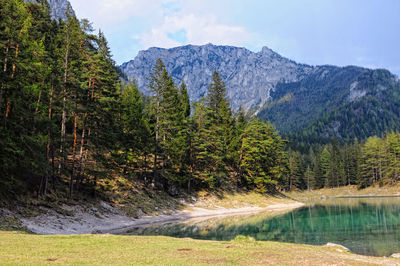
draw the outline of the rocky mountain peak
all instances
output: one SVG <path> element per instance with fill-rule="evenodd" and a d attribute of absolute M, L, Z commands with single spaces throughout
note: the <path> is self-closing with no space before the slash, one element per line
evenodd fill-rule
<path fill-rule="evenodd" d="M 256 109 L 264 105 L 269 98 L 270 91 L 274 89 L 277 83 L 283 80 L 293 82 L 299 80 L 306 74 L 312 70 L 312 66 L 301 65 L 283 57 L 265 46 L 260 52 L 256 53 L 244 48 L 230 46 L 214 45 L 210 43 L 205 45 L 189 45 L 168 49 L 156 48 L 154 47 L 144 51 L 140 51 L 134 60 L 123 64 L 120 68 L 128 78 L 135 78 L 141 91 L 148 94 L 148 83 L 147 79 L 155 63 L 158 58 L 162 59 L 168 71 L 172 76 L 176 84 L 180 84 L 183 80 L 187 85 L 191 101 L 197 101 L 206 95 L 208 85 L 211 81 L 211 76 L 214 71 L 218 71 L 225 82 L 228 96 L 230 99 L 233 109 L 236 110 L 241 106 L 246 109 Z"/>
<path fill-rule="evenodd" d="M 265 56 L 273 56 L 271 55 L 276 54 L 274 51 L 266 46 L 265 46 L 263 47 L 262 48 L 261 53 Z"/>

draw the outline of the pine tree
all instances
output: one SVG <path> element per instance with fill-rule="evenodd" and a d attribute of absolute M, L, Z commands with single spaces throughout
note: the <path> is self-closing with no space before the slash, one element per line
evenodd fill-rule
<path fill-rule="evenodd" d="M 147 137 L 149 134 L 149 129 L 144 118 L 144 107 L 141 95 L 134 80 L 127 85 L 123 85 L 122 90 L 120 104 L 120 122 L 122 134 L 121 138 L 121 147 L 124 151 L 124 163 L 130 163 L 135 155 L 137 161 L 142 154 L 142 152 L 147 144 Z"/>
<path fill-rule="evenodd" d="M 165 88 L 165 81 L 164 79 L 166 70 L 164 65 L 161 59 L 158 59 L 154 67 L 149 79 L 150 83 L 148 86 L 152 95 L 151 108 L 151 112 L 155 119 L 154 131 L 155 135 L 154 148 L 154 155 L 153 178 L 153 184 L 158 178 L 158 163 L 160 135 L 160 120 L 162 113 L 162 108 L 161 104 L 163 91 Z"/>
<path fill-rule="evenodd" d="M 190 116 L 191 112 L 190 100 L 189 97 L 187 89 L 187 87 L 184 81 L 182 81 L 182 82 L 179 93 L 182 106 L 183 117 L 186 119 Z"/>
<path fill-rule="evenodd" d="M 307 190 L 310 191 L 315 185 L 315 180 L 314 180 L 312 171 L 310 166 L 307 166 L 305 173 L 305 178 L 307 185 Z"/>
<path fill-rule="evenodd" d="M 231 141 L 229 146 L 228 153 L 229 164 L 235 169 L 236 175 L 235 185 L 237 190 L 238 190 L 240 184 L 245 182 L 241 167 L 240 166 L 243 155 L 239 152 L 243 144 L 243 139 L 245 128 L 247 127 L 248 121 L 246 117 L 242 108 L 240 108 L 237 113 L 235 117 L 231 132 L 232 134 Z"/>
<path fill-rule="evenodd" d="M 84 36 L 80 26 L 80 24 L 76 17 L 70 14 L 67 14 L 67 22 L 60 24 L 61 30 L 59 37 L 61 41 L 61 46 L 59 50 L 59 58 L 63 73 L 62 82 L 62 106 L 61 129 L 61 136 L 59 153 L 61 157 L 59 163 L 59 173 L 62 173 L 65 167 L 66 153 L 67 146 L 66 139 L 67 131 L 66 133 L 67 114 L 71 108 L 74 108 L 73 104 L 71 100 L 73 98 L 78 99 L 77 91 L 80 86 L 79 81 L 79 65 L 81 61 L 82 44 L 84 40 Z M 72 186 L 73 178 L 70 181 L 70 194 L 72 194 Z M 77 106 L 77 102 L 75 100 L 75 107 Z"/>
<path fill-rule="evenodd" d="M 320 165 L 319 167 L 321 171 L 321 174 L 320 179 L 318 183 L 320 188 L 324 187 L 325 186 L 330 172 L 331 160 L 331 154 L 326 145 L 322 151 L 320 159 Z"/>
<path fill-rule="evenodd" d="M 387 149 L 387 154 L 386 158 L 387 162 L 387 172 L 386 176 L 391 182 L 395 182 L 399 180 L 400 170 L 400 138 L 400 134 L 398 133 L 392 132 L 388 134 L 387 133 L 385 140 L 386 145 Z"/>
<path fill-rule="evenodd" d="M 194 103 L 194 112 L 191 123 L 191 128 L 190 163 L 191 172 L 194 177 L 208 187 L 214 188 L 214 182 L 213 169 L 210 163 L 213 158 L 209 151 L 210 142 L 210 138 L 209 123 L 205 104 L 203 98 L 199 103 Z"/>
<path fill-rule="evenodd" d="M 187 149 L 188 140 L 187 117 L 190 113 L 190 104 L 185 85 L 183 83 L 181 91 L 177 88 L 167 71 L 161 60 L 158 60 L 152 72 L 149 86 L 153 95 L 152 100 L 152 112 L 155 117 L 155 156 L 154 163 L 155 179 L 158 175 L 157 164 L 158 156 L 161 155 L 162 161 L 162 171 L 160 173 L 164 180 L 168 180 L 172 183 L 182 184 L 187 182 L 185 175 L 184 163 L 188 154 Z"/>
<path fill-rule="evenodd" d="M 381 162 L 380 149 L 381 141 L 378 137 L 374 136 L 367 139 L 367 140 L 363 147 L 362 152 L 362 159 L 361 170 L 362 174 L 359 183 L 361 187 L 365 187 L 377 182 L 381 175 Z"/>
<path fill-rule="evenodd" d="M 212 77 L 212 82 L 209 86 L 206 101 L 206 117 L 205 122 L 206 128 L 209 132 L 208 149 L 211 159 L 209 163 L 211 168 L 209 172 L 213 177 L 214 183 L 218 186 L 230 181 L 226 179 L 227 174 L 225 165 L 227 160 L 227 153 L 230 142 L 232 119 L 231 111 L 227 97 L 225 85 L 219 74 L 215 71 Z"/>
<path fill-rule="evenodd" d="M 266 124 L 255 119 L 253 119 L 248 125 L 245 130 L 243 138 L 243 143 L 240 152 L 242 154 L 241 167 L 243 170 L 244 175 L 250 187 L 252 187 L 261 192 L 265 192 L 270 189 L 275 188 L 275 186 L 282 182 L 282 178 L 285 173 L 284 171 L 286 160 L 283 150 L 284 148 L 284 142 L 274 130 L 271 124 Z"/>
<path fill-rule="evenodd" d="M 289 175 L 288 186 L 288 190 L 292 190 L 295 186 L 296 187 L 300 189 L 304 189 L 306 186 L 306 182 L 305 184 L 303 169 L 302 160 L 299 152 L 289 151 Z"/>

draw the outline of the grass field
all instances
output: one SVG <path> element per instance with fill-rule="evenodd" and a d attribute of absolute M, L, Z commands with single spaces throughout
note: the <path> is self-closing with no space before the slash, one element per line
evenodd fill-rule
<path fill-rule="evenodd" d="M 347 265 L 400 264 L 400 260 L 392 258 L 381 258 L 369 257 L 352 254 L 339 247 L 315 246 L 268 242 L 259 242 L 243 237 L 229 242 L 219 241 L 206 241 L 187 239 L 178 239 L 166 237 L 99 235 L 53 236 L 37 235 L 15 232 L 0 231 L 0 265 L 40 265 L 44 264 L 103 265 L 202 265 L 215 264 L 264 265 L 268 264 L 291 265 Z"/>
<path fill-rule="evenodd" d="M 213 264 L 224 265 L 266 265 L 270 264 L 289 265 L 400 265 L 400 259 L 364 256 L 353 254 L 340 247 L 316 246 L 297 244 L 257 241 L 240 236 L 236 239 L 231 241 L 211 241 L 173 238 L 161 236 L 131 236 L 109 235 L 40 235 L 30 234 L 20 231 L 6 231 L 19 226 L 17 222 L 10 218 L 4 224 L 0 223 L 0 265 L 50 265 L 54 264 L 83 265 L 205 265 Z M 220 196 L 198 195 L 198 201 L 206 208 L 221 207 L 230 208 L 248 206 L 258 206 L 263 207 L 272 204 L 293 202 L 289 199 L 266 196 L 255 193 L 241 193 L 237 194 L 225 194 Z M 293 192 L 286 194 L 291 198 L 305 202 L 313 199 L 328 198 L 334 196 L 359 195 L 391 195 L 399 193 L 399 186 L 387 188 L 369 188 L 365 190 L 359 190 L 355 187 L 347 187 L 336 189 L 325 189 L 307 192 Z"/>

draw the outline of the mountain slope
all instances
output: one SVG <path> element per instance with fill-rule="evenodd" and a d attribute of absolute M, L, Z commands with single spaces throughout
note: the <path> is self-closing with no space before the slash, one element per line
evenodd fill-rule
<path fill-rule="evenodd" d="M 272 122 L 280 132 L 315 139 L 319 137 L 336 137 L 348 140 L 355 138 L 363 139 L 372 135 L 379 135 L 385 131 L 400 129 L 400 84 L 396 76 L 385 70 L 373 70 L 356 67 L 347 67 L 341 68 L 330 66 L 322 66 L 316 68 L 313 74 L 299 82 L 284 84 L 278 84 L 275 92 L 270 95 L 274 100 L 267 103 L 258 115 L 263 118 Z"/>
<path fill-rule="evenodd" d="M 286 133 L 300 130 L 308 126 L 316 120 L 328 115 L 335 110 L 341 114 L 344 110 L 338 111 L 344 108 L 347 109 L 355 104 L 359 104 L 365 99 L 379 99 L 386 102 L 391 100 L 383 92 L 390 89 L 395 89 L 398 82 L 396 77 L 386 70 L 373 70 L 351 66 L 342 68 L 331 66 L 319 66 L 314 69 L 312 73 L 301 81 L 289 83 L 281 83 L 276 86 L 276 90 L 271 95 L 272 101 L 268 102 L 259 113 L 259 117 L 269 120 L 282 132 Z M 329 129 L 321 129 L 320 132 L 326 131 L 325 135 L 333 135 L 339 133 L 339 128 L 343 128 L 343 123 L 339 126 L 341 119 L 332 120 Z M 357 116 L 364 115 L 364 113 L 358 112 L 353 112 L 348 115 Z M 340 135 L 347 135 L 344 131 Z"/>
<path fill-rule="evenodd" d="M 364 139 L 370 136 L 376 135 L 380 136 L 383 132 L 392 131 L 398 131 L 400 128 L 400 83 L 396 82 L 396 78 L 387 71 L 383 70 L 377 70 L 370 73 L 370 75 L 362 81 L 370 83 L 370 91 L 366 91 L 364 96 L 343 103 L 310 124 L 302 131 L 301 135 L 315 138 L 319 136 L 326 137 L 337 137 L 341 139 L 350 141 L 355 138 Z"/>
<path fill-rule="evenodd" d="M 191 100 L 196 101 L 205 96 L 212 72 L 217 70 L 225 81 L 228 95 L 235 111 L 241 106 L 263 119 L 271 121 L 279 131 L 285 134 L 313 137 L 336 137 L 346 139 L 357 137 L 361 139 L 375 134 L 379 134 L 386 130 L 394 130 L 400 128 L 400 106 L 399 102 L 400 84 L 398 78 L 385 69 L 373 70 L 355 66 L 339 67 L 326 65 L 322 66 L 310 66 L 296 63 L 280 55 L 265 47 L 259 53 L 254 53 L 244 48 L 228 46 L 217 46 L 209 44 L 202 46 L 189 45 L 170 49 L 152 48 L 145 51 L 141 51 L 135 59 L 122 65 L 120 69 L 129 78 L 135 77 L 142 92 L 148 93 L 147 84 L 147 78 L 156 60 L 161 58 L 177 84 L 184 80 L 188 87 Z"/>
<path fill-rule="evenodd" d="M 192 101 L 197 101 L 206 94 L 208 85 L 210 82 L 213 71 L 218 71 L 225 82 L 227 89 L 227 93 L 231 101 L 232 106 L 236 111 L 242 104 L 245 109 L 261 107 L 269 98 L 270 91 L 281 81 L 295 82 L 303 78 L 312 71 L 313 67 L 296 63 L 279 55 L 266 47 L 259 52 L 255 53 L 243 48 L 228 46 L 217 46 L 210 44 L 200 46 L 189 45 L 170 49 L 151 48 L 145 51 L 140 51 L 133 61 L 122 64 L 121 69 L 124 74 L 129 78 L 135 78 L 141 91 L 147 93 L 148 76 L 157 59 L 161 58 L 177 84 L 181 83 L 183 79 L 187 85 L 190 97 Z"/>

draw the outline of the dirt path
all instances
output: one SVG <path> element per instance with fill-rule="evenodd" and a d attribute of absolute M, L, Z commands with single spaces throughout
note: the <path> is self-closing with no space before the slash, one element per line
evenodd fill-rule
<path fill-rule="evenodd" d="M 121 212 L 101 201 L 99 208 L 92 207 L 74 206 L 62 206 L 68 214 L 64 214 L 51 209 L 42 210 L 42 214 L 34 217 L 20 217 L 16 214 L 8 211 L 7 215 L 18 217 L 23 225 L 31 231 L 38 234 L 80 234 L 103 233 L 122 234 L 136 228 L 140 228 L 157 225 L 161 225 L 205 220 L 213 218 L 226 217 L 236 215 L 247 215 L 264 211 L 275 212 L 294 209 L 302 206 L 305 204 L 297 202 L 285 204 L 274 204 L 265 208 L 257 207 L 246 207 L 233 209 L 223 208 L 213 209 L 193 208 L 189 210 L 183 210 L 171 215 L 145 216 L 138 219 L 134 219 L 125 215 Z M 6 213 L 4 209 L 2 213 Z"/>

